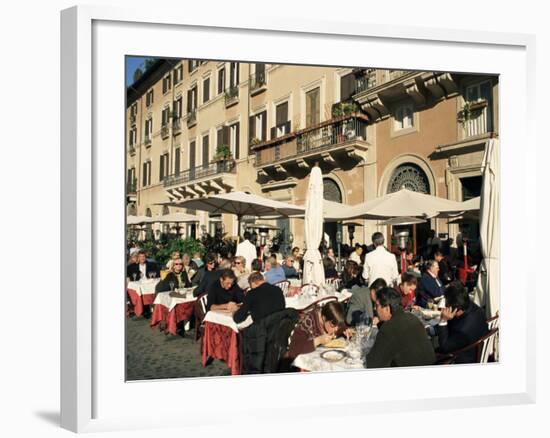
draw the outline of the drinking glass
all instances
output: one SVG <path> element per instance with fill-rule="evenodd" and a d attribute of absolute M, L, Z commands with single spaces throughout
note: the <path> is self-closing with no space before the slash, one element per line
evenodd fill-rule
<path fill-rule="evenodd" d="M 132 273 L 133 280 L 135 283 L 136 280 L 136 276 L 138 275 L 134 272 L 135 273 Z"/>
<path fill-rule="evenodd" d="M 175 285 L 174 281 L 170 281 L 169 284 L 171 293 L 172 292 L 174 291 L 174 287 Z"/>

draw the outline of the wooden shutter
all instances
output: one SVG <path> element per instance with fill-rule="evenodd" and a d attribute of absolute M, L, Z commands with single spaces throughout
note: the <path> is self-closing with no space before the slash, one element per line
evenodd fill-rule
<path fill-rule="evenodd" d="M 203 103 L 208 101 L 210 97 L 209 98 L 210 84 L 210 78 L 208 78 L 204 80 L 203 85 Z"/>
<path fill-rule="evenodd" d="M 319 88 L 309 91 L 306 95 L 306 127 L 312 126 L 319 123 Z"/>
<path fill-rule="evenodd" d="M 254 115 L 249 117 L 249 143 L 255 136 L 255 121 L 256 115 L 255 117 Z"/>
<path fill-rule="evenodd" d="M 229 126 L 224 126 L 223 129 L 222 140 L 222 144 L 228 146 L 229 148 L 230 144 L 230 130 Z"/>
<path fill-rule="evenodd" d="M 174 172 L 176 176 L 179 175 L 180 171 L 180 167 L 181 163 L 180 160 L 181 160 L 180 156 L 181 152 L 179 147 L 175 149 Z"/>
<path fill-rule="evenodd" d="M 221 68 L 218 72 L 218 94 L 222 93 L 224 91 L 225 87 L 225 68 Z"/>
<path fill-rule="evenodd" d="M 267 140 L 267 111 L 264 111 L 260 114 L 262 114 L 262 122 L 261 133 L 262 137 L 261 140 L 263 141 Z"/>
<path fill-rule="evenodd" d="M 193 91 L 193 108 L 196 109 L 198 105 L 197 104 L 198 91 L 198 87 L 196 86 L 195 86 L 192 91 Z"/>
<path fill-rule="evenodd" d="M 159 177 L 159 181 L 162 181 L 164 178 L 164 162 L 165 156 L 161 154 L 160 159 Z"/>
<path fill-rule="evenodd" d="M 203 166 L 204 168 L 208 167 L 209 159 L 209 136 L 205 135 L 203 138 L 202 150 Z"/>
<path fill-rule="evenodd" d="M 236 141 L 235 148 L 235 159 L 239 159 L 240 155 L 240 134 L 239 136 L 240 128 L 240 123 L 237 123 L 235 124 L 236 128 L 236 138 L 235 143 Z"/>
<path fill-rule="evenodd" d="M 276 126 L 282 125 L 284 123 L 288 120 L 288 102 L 286 102 L 281 104 L 276 107 Z"/>
<path fill-rule="evenodd" d="M 351 73 L 342 77 L 341 76 L 340 87 L 340 101 L 344 101 L 349 100 L 354 93 L 355 89 L 355 74 Z"/>
<path fill-rule="evenodd" d="M 217 130 L 217 140 L 216 147 L 217 147 L 223 144 L 223 137 L 224 129 L 223 127 Z"/>
<path fill-rule="evenodd" d="M 191 103 L 192 105 L 191 94 L 192 90 L 188 90 L 187 93 L 187 113 L 190 113 L 191 111 Z"/>
<path fill-rule="evenodd" d="M 146 186 L 147 184 L 147 179 L 146 174 L 147 176 L 146 162 L 144 162 L 142 166 L 142 186 Z"/>
<path fill-rule="evenodd" d="M 270 131 L 270 139 L 274 139 L 278 136 L 277 135 L 276 127 L 272 127 Z"/>
<path fill-rule="evenodd" d="M 190 151 L 189 162 L 190 176 L 193 180 L 194 177 L 196 164 L 196 158 L 195 141 L 194 141 L 190 143 Z"/>

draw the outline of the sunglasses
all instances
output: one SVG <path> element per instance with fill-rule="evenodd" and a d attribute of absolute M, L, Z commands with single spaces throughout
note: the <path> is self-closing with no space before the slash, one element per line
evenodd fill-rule
<path fill-rule="evenodd" d="M 177 265 L 181 266 L 184 264 L 182 263 L 174 263 L 175 266 L 179 266 Z"/>
<path fill-rule="evenodd" d="M 233 263 L 237 264 L 241 264 L 241 262 L 239 261 L 237 261 Z"/>

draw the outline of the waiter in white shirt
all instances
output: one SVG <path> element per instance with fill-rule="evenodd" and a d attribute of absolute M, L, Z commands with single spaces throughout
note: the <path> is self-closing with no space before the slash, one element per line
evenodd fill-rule
<path fill-rule="evenodd" d="M 384 238 L 383 234 L 379 232 L 375 232 L 372 236 L 372 241 L 375 249 L 367 254 L 364 260 L 363 277 L 369 286 L 378 278 L 383 278 L 389 286 L 393 285 L 397 285 L 400 283 L 400 279 L 396 256 L 384 248 Z"/>
<path fill-rule="evenodd" d="M 252 261 L 257 258 L 257 253 L 255 245 L 250 242 L 251 235 L 249 231 L 245 231 L 243 236 L 244 240 L 237 245 L 236 252 L 235 256 L 243 256 L 246 261 L 246 267 L 250 272 L 252 269 Z"/>

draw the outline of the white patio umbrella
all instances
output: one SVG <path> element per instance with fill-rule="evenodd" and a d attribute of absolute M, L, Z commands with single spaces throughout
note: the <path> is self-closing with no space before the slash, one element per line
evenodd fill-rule
<path fill-rule="evenodd" d="M 154 218 L 154 222 L 163 223 L 188 223 L 197 222 L 200 220 L 197 216 L 179 212 L 176 213 L 173 213 L 165 215 L 160 215 Z"/>
<path fill-rule="evenodd" d="M 396 218 L 392 218 L 379 222 L 378 226 L 379 225 L 392 225 L 390 226 L 406 225 L 417 224 L 426 222 L 426 220 L 413 217 L 394 217 Z"/>
<path fill-rule="evenodd" d="M 288 216 L 303 213 L 305 208 L 296 205 L 278 201 L 268 198 L 243 192 L 231 192 L 222 194 L 210 195 L 198 198 L 181 201 L 172 201 L 160 204 L 165 205 L 205 211 L 212 213 L 223 213 L 234 214 L 238 217 L 240 231 L 240 221 L 243 216 L 272 217 Z"/>
<path fill-rule="evenodd" d="M 371 219 L 388 219 L 398 217 L 419 217 L 424 218 L 429 217 L 438 212 L 444 210 L 455 210 L 460 211 L 461 203 L 436 196 L 415 192 L 404 188 L 400 190 L 351 207 L 346 211 L 339 215 L 341 219 L 352 219 L 356 218 Z"/>
<path fill-rule="evenodd" d="M 341 221 L 343 217 L 345 218 L 351 211 L 352 206 L 345 204 L 327 200 L 323 199 L 322 201 L 323 209 L 323 216 L 326 221 Z M 305 204 L 300 206 L 300 207 L 304 208 L 304 212 L 301 214 L 291 216 L 294 218 L 305 218 Z"/>
<path fill-rule="evenodd" d="M 457 211 L 454 206 L 446 209 L 439 210 L 437 213 L 429 217 L 440 218 L 454 218 L 462 215 L 467 212 L 469 216 L 480 210 L 480 197 L 476 197 L 460 203 Z"/>
<path fill-rule="evenodd" d="M 483 169 L 483 177 L 480 216 L 480 231 L 481 249 L 483 258 L 481 263 L 475 298 L 476 304 L 485 305 L 487 317 L 494 316 L 499 309 L 500 302 L 499 297 L 500 290 L 499 274 L 499 255 L 500 249 L 498 231 L 500 227 L 499 214 L 500 197 L 499 190 L 499 144 L 497 139 L 491 139 L 487 145 L 482 163 Z"/>
<path fill-rule="evenodd" d="M 318 249 L 323 237 L 323 183 L 321 170 L 317 165 L 311 171 L 306 198 L 305 211 L 305 222 L 304 227 L 306 246 L 306 251 L 304 255 L 303 280 L 304 284 L 311 283 L 319 286 L 323 285 L 325 280 L 324 271 L 321 255 Z"/>
<path fill-rule="evenodd" d="M 152 217 L 146 216 L 138 216 L 131 215 L 127 216 L 127 225 L 139 225 L 143 224 L 152 223 L 153 221 Z"/>

